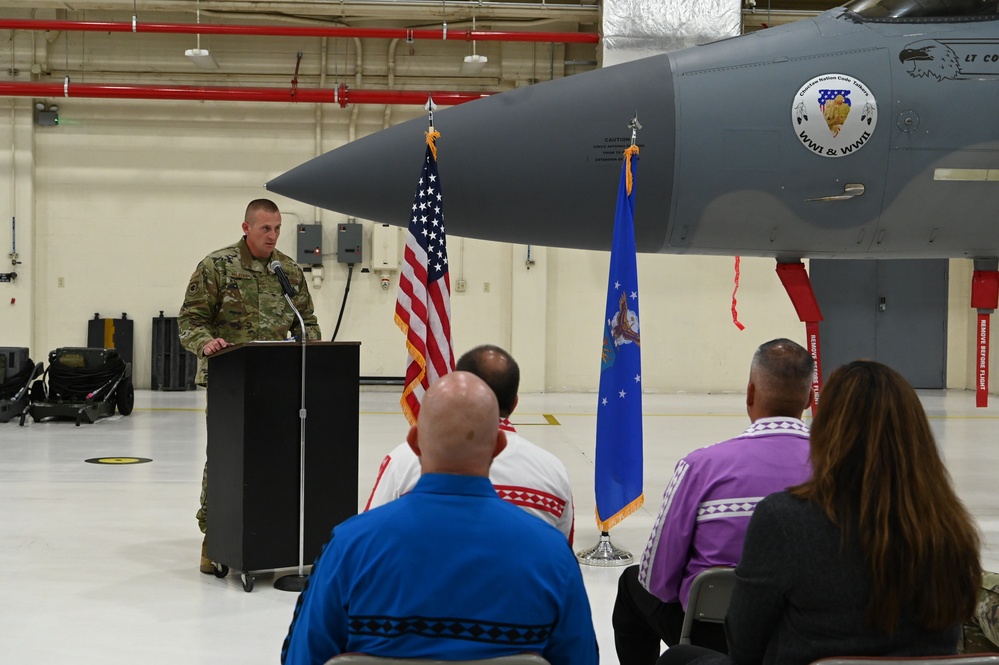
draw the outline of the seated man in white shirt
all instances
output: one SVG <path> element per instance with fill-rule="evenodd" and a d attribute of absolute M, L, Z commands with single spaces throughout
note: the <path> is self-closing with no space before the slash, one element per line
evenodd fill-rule
<path fill-rule="evenodd" d="M 466 352 L 457 362 L 455 371 L 467 371 L 479 377 L 493 390 L 499 403 L 500 429 L 506 433 L 507 447 L 493 461 L 488 477 L 501 498 L 528 511 L 553 525 L 563 533 L 571 546 L 573 542 L 574 517 L 570 482 L 565 466 L 557 457 L 526 440 L 516 432 L 509 419 L 518 402 L 519 368 L 515 360 L 504 349 L 491 345 L 483 345 Z M 380 506 L 409 492 L 420 478 L 420 461 L 405 441 L 386 456 L 382 463 L 373 489 L 364 510 Z"/>

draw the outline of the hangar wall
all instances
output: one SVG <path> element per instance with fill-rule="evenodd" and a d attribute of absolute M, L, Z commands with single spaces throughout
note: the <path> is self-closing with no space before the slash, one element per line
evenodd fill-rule
<path fill-rule="evenodd" d="M 59 127 L 34 127 L 29 100 L 15 100 L 0 123 L 0 183 L 11 183 L 11 135 L 15 145 L 17 245 L 22 262 L 16 284 L 0 284 L 0 344 L 4 346 L 30 346 L 37 361 L 53 348 L 86 344 L 86 321 L 96 313 L 115 318 L 125 311 L 135 322 L 136 385 L 149 387 L 150 320 L 160 312 L 176 316 L 190 272 L 207 252 L 237 240 L 245 202 L 267 194 L 262 183 L 313 156 L 315 149 L 315 113 L 312 105 L 118 101 L 61 99 Z M 523 391 L 589 391 L 596 390 L 608 254 L 575 250 L 530 248 L 534 266 L 526 267 L 527 247 L 451 237 L 449 241 L 452 283 L 464 278 L 468 290 L 453 294 L 454 341 L 459 351 L 487 341 L 512 349 L 523 367 Z M 739 305 L 742 333 L 732 325 L 730 308 L 734 274 L 732 258 L 643 255 L 639 257 L 645 390 L 655 392 L 743 391 L 751 353 L 758 343 L 781 335 L 804 341 L 804 332 L 774 272 L 771 259 L 743 259 Z M 338 340 L 362 340 L 361 373 L 396 377 L 404 371 L 405 349 L 392 319 L 397 278 L 383 291 L 376 274 L 362 274 L 356 267 Z M 971 264 L 952 260 L 948 355 L 948 386 L 971 389 L 975 313 L 968 307 Z M 347 269 L 327 256 L 323 286 L 314 292 L 318 316 L 327 340 L 336 325 Z M 293 254 L 295 223 L 316 221 L 317 210 L 297 202 L 275 197 L 284 214 L 285 232 L 278 247 Z M 346 142 L 351 108 L 325 110 L 323 152 Z M 382 128 L 384 106 L 361 106 L 356 117 L 356 132 L 359 137 Z M 334 227 L 344 216 L 321 210 L 327 252 L 334 252 Z M 393 122 L 421 115 L 422 109 L 396 108 Z M 4 256 L 11 244 L 6 222 L 0 234 Z M 440 155 L 446 202 L 446 149 Z M 14 213 L 9 202 L 0 211 L 8 220 Z"/>

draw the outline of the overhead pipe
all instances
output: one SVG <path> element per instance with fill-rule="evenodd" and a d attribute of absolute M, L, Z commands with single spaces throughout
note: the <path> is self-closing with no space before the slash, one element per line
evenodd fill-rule
<path fill-rule="evenodd" d="M 301 26 L 260 26 L 217 24 L 187 24 L 106 22 L 23 19 L 0 19 L 0 29 L 42 31 L 126 32 L 133 33 L 241 35 L 306 37 L 337 37 L 436 40 L 566 43 L 599 43 L 601 37 L 595 33 L 483 31 L 477 30 L 449 30 L 445 27 L 438 29 L 376 28 Z"/>
<path fill-rule="evenodd" d="M 324 106 L 321 104 L 315 104 L 315 138 L 314 149 L 316 157 L 320 156 L 323 151 Z M 320 50 L 321 54 L 320 63 L 320 70 L 319 89 L 324 89 L 326 86 L 327 70 L 328 64 L 327 58 L 328 48 L 328 38 L 320 38 Z M 313 220 L 317 222 L 321 223 L 323 219 L 323 209 L 318 205 L 314 207 Z M 320 273 L 314 273 L 312 277 L 321 279 Z"/>
<path fill-rule="evenodd" d="M 389 44 L 387 54 L 387 79 L 388 89 L 394 89 L 395 67 L 395 50 L 400 40 L 398 38 L 392 40 Z M 391 124 L 391 119 L 392 107 L 386 104 L 383 115 L 383 128 L 388 128 Z"/>
<path fill-rule="evenodd" d="M 357 89 L 360 89 L 363 83 L 363 68 L 362 43 L 359 38 L 355 38 L 355 85 Z M 357 119 L 359 115 L 359 105 L 355 105 L 352 109 L 348 125 L 348 142 L 352 142 L 356 136 Z"/>
<path fill-rule="evenodd" d="M 94 98 L 161 100 L 269 102 L 335 103 L 344 108 L 350 104 L 377 104 L 424 105 L 431 93 L 436 104 L 450 106 L 490 96 L 491 93 L 471 92 L 376 90 L 351 90 L 345 84 L 333 89 L 320 89 L 257 87 L 191 86 L 156 86 L 148 85 L 71 83 L 68 79 L 64 83 L 18 82 L 0 82 L 0 96 Z"/>
<path fill-rule="evenodd" d="M 600 6 L 593 0 L 582 0 L 581 4 L 554 3 L 543 0 L 524 2 L 473 0 L 448 0 L 445 6 L 440 0 L 338 0 L 334 2 L 327 0 L 226 0 L 206 4 L 201 11 L 227 17 L 277 15 L 292 20 L 307 17 L 320 17 L 335 21 L 353 18 L 425 21 L 428 15 L 446 15 L 449 19 L 459 16 L 470 16 L 474 11 L 479 19 L 513 20 L 534 19 L 586 22 L 599 21 Z M 29 5 L 40 10 L 72 11 L 77 10 L 103 10 L 135 13 L 137 4 L 130 0 L 96 0 L 85 3 L 86 7 L 64 0 L 36 0 Z M 189 11 L 190 2 L 183 0 L 143 0 L 138 10 L 146 13 Z"/>

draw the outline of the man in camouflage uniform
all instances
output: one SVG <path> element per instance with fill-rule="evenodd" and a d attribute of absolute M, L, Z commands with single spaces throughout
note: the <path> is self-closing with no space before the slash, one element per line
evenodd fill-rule
<path fill-rule="evenodd" d="M 280 262 L 296 295 L 292 300 L 304 320 L 308 340 L 319 340 L 321 335 L 304 273 L 294 260 L 275 248 L 281 229 L 281 213 L 271 200 L 257 199 L 248 204 L 242 226 L 244 237 L 235 244 L 209 254 L 198 266 L 191 277 L 178 318 L 179 336 L 182 345 L 200 358 L 196 384 L 207 386 L 207 357 L 228 346 L 258 340 L 284 340 L 290 335 L 300 335 L 298 319 L 285 300 L 279 280 L 269 266 L 275 259 Z M 197 514 L 200 530 L 206 532 L 207 498 L 207 460 L 202 481 L 201 507 Z M 201 573 L 213 573 L 212 563 L 206 556 L 203 541 L 200 567 Z"/>
<path fill-rule="evenodd" d="M 958 653 L 990 653 L 999 652 L 999 573 L 984 571 L 975 611 L 970 621 L 964 624 L 963 638 Z"/>

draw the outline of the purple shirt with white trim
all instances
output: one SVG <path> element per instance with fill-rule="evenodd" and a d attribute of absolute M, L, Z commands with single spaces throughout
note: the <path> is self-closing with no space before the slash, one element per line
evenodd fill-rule
<path fill-rule="evenodd" d="M 678 462 L 664 494 L 662 506 L 640 563 L 639 582 L 651 593 L 664 602 L 680 602 L 685 610 L 692 580 L 700 571 L 713 566 L 735 566 L 739 561 L 749 520 L 757 503 L 764 497 L 805 481 L 810 477 L 808 428 L 800 419 L 780 418 L 760 418 L 736 438 L 693 451 Z"/>

